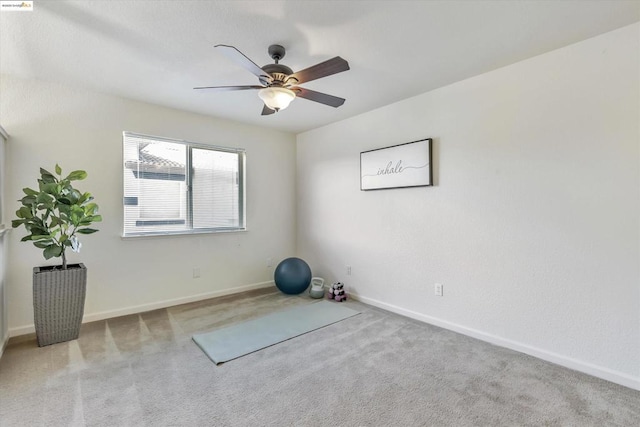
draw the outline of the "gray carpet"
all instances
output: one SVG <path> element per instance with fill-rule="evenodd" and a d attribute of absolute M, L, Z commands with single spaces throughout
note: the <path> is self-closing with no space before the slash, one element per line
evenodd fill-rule
<path fill-rule="evenodd" d="M 4 426 L 469 426 L 640 426 L 640 392 L 559 367 L 540 360 L 351 301 L 345 303 L 362 314 L 216 367 L 190 338 L 194 332 L 222 327 L 289 307 L 312 303 L 309 298 L 285 296 L 274 290 L 264 290 L 84 325 L 79 340 L 38 349 L 34 339 L 11 342 L 0 362 L 0 424 Z"/>

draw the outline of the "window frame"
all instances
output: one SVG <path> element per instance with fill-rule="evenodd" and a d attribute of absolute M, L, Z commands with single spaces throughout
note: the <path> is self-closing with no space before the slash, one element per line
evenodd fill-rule
<path fill-rule="evenodd" d="M 6 145 L 9 137 L 4 128 L 0 124 L 0 238 L 12 227 L 7 228 L 4 223 L 5 216 L 3 215 L 5 208 L 5 186 L 7 176 L 6 175 Z"/>
<path fill-rule="evenodd" d="M 211 234 L 237 232 L 243 232 L 247 230 L 246 221 L 246 152 L 245 148 L 226 147 L 183 140 L 124 131 L 122 135 L 122 166 L 124 174 L 126 167 L 125 155 L 127 138 L 139 138 L 162 142 L 172 143 L 184 145 L 186 150 L 185 176 L 186 194 L 186 215 L 185 224 L 187 228 L 180 230 L 146 231 L 136 232 L 127 232 L 125 221 L 126 215 L 125 211 L 127 205 L 126 201 L 124 175 L 122 176 L 122 233 L 121 237 L 126 239 L 165 236 L 174 236 L 200 234 Z M 211 151 L 238 154 L 238 177 L 239 181 L 238 194 L 238 220 L 240 225 L 236 227 L 193 228 L 193 202 L 192 179 L 193 170 L 192 163 L 192 149 L 198 149 Z M 137 221 L 145 221 L 143 218 Z"/>

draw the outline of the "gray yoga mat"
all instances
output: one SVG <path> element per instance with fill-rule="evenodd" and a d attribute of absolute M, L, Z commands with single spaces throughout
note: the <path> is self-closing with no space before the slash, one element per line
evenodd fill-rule
<path fill-rule="evenodd" d="M 206 333 L 194 334 L 193 339 L 214 363 L 219 364 L 329 325 L 359 314 L 359 312 L 334 302 L 322 301 L 315 303 L 296 307 Z"/>

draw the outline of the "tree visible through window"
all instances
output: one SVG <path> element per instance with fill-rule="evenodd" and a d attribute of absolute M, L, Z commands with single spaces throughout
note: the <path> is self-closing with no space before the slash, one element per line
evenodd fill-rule
<path fill-rule="evenodd" d="M 226 231 L 245 229 L 244 210 L 244 150 L 214 147 L 198 144 L 123 132 L 124 152 L 124 236 Z"/>

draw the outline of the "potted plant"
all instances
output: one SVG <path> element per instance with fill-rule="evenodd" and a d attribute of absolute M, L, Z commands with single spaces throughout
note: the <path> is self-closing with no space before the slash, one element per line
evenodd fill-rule
<path fill-rule="evenodd" d="M 90 227 L 91 223 L 103 220 L 98 213 L 98 206 L 89 192 L 81 192 L 73 187 L 72 182 L 85 179 L 87 175 L 85 171 L 75 170 L 63 178 L 61 168 L 56 163 L 55 174 L 41 168 L 38 190 L 23 188 L 25 195 L 20 201 L 22 205 L 16 213 L 17 219 L 12 221 L 13 229 L 23 225 L 29 234 L 23 237 L 21 241 L 32 242 L 37 248 L 42 249 L 45 260 L 57 257 L 62 257 L 62 265 L 35 267 L 33 271 L 33 290 L 34 322 L 39 347 L 78 338 L 84 310 L 87 270 L 83 264 L 67 264 L 66 250 L 70 248 L 73 252 L 79 252 L 82 247 L 77 235 L 94 233 L 99 230 Z"/>

